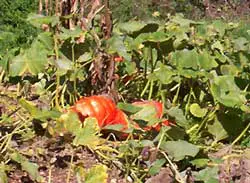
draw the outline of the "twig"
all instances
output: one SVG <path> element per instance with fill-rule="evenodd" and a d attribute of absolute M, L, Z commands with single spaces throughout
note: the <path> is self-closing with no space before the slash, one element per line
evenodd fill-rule
<path fill-rule="evenodd" d="M 243 137 L 249 128 L 250 126 L 250 121 L 246 127 L 237 138 L 233 141 L 231 145 L 233 146 L 234 145 Z"/>
<path fill-rule="evenodd" d="M 165 152 L 161 151 L 160 152 L 162 153 L 169 163 L 174 171 L 176 176 L 176 180 L 180 183 L 185 183 L 185 179 L 184 181 L 183 179 L 179 172 L 176 168 L 175 166 L 171 161 Z"/>

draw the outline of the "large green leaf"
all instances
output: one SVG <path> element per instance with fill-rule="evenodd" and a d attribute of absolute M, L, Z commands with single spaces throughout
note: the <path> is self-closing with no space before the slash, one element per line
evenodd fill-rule
<path fill-rule="evenodd" d="M 77 27 L 73 30 L 63 28 L 61 29 L 62 33 L 59 34 L 58 38 L 62 40 L 66 40 L 70 38 L 72 39 L 77 37 L 81 37 L 79 36 L 83 35 L 87 33 L 83 31 L 80 27 Z"/>
<path fill-rule="evenodd" d="M 119 24 L 118 26 L 121 31 L 127 33 L 132 33 L 138 31 L 139 31 L 147 25 L 146 23 L 139 21 L 130 21 L 128 22 Z"/>
<path fill-rule="evenodd" d="M 201 69 L 208 70 L 209 70 L 218 66 L 217 62 L 214 59 L 207 51 L 202 51 L 204 52 L 199 53 L 194 49 L 192 50 L 186 50 L 176 51 L 171 55 L 171 59 L 170 61 L 171 63 L 179 68 L 191 68 L 195 70 Z"/>
<path fill-rule="evenodd" d="M 185 27 L 185 28 L 190 26 L 190 24 L 201 24 L 200 22 L 196 22 L 192 20 L 187 19 L 186 20 L 182 14 L 178 14 L 174 16 L 171 20 L 173 22 L 180 25 L 181 26 Z"/>
<path fill-rule="evenodd" d="M 231 107 L 240 107 L 244 105 L 246 101 L 245 95 L 242 94 L 242 92 L 235 83 L 234 78 L 235 77 L 228 75 L 224 75 L 226 76 L 218 76 L 214 78 L 211 82 L 211 92 L 214 98 L 221 103 L 226 106 Z"/>
<path fill-rule="evenodd" d="M 183 159 L 187 156 L 195 157 L 199 151 L 199 148 L 196 146 L 183 140 L 180 140 L 176 141 L 167 141 L 162 143 L 161 148 L 167 152 L 167 153 L 173 157 L 175 161 L 179 161 Z"/>
<path fill-rule="evenodd" d="M 44 45 L 42 41 L 39 40 L 41 37 L 38 37 L 32 44 L 30 48 L 26 50 L 21 52 L 22 53 L 15 57 L 10 61 L 9 70 L 9 72 L 11 76 L 20 76 L 27 72 L 36 75 L 44 70 L 47 63 L 48 63 L 47 54 L 49 53 L 48 48 L 50 48 L 50 46 L 48 45 Z M 46 39 L 45 38 L 45 34 L 43 34 L 42 38 Z M 47 36 L 50 37 L 49 33 Z"/>

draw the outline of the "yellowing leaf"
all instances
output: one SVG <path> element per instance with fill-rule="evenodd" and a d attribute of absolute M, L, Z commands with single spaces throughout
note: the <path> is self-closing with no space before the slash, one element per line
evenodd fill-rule
<path fill-rule="evenodd" d="M 92 167 L 88 172 L 85 177 L 85 183 L 107 183 L 108 174 L 107 171 L 107 167 L 104 165 L 97 165 L 93 167 Z"/>

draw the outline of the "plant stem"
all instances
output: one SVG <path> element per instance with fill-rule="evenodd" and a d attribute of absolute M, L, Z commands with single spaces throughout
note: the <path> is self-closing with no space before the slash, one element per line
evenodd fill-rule
<path fill-rule="evenodd" d="M 60 85 L 60 77 L 58 73 L 56 73 L 56 87 L 55 102 L 56 107 L 59 111 L 61 109 L 59 103 L 59 93 L 60 87 L 59 89 Z M 56 35 L 54 35 L 54 36 L 54 49 L 57 62 L 59 57 L 58 49 L 57 40 Z"/>
<path fill-rule="evenodd" d="M 149 86 L 150 82 L 150 80 L 148 80 L 145 87 L 144 88 L 140 96 L 143 97 Z"/>
<path fill-rule="evenodd" d="M 231 145 L 233 146 L 234 145 L 243 137 L 249 128 L 250 126 L 250 121 L 248 124 L 238 137 L 233 141 Z"/>
<path fill-rule="evenodd" d="M 152 97 L 153 91 L 154 81 L 152 80 L 150 84 L 150 89 L 148 99 L 149 101 Z"/>

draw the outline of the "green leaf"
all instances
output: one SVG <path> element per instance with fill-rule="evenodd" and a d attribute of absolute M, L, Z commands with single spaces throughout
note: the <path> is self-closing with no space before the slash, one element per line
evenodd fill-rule
<path fill-rule="evenodd" d="M 196 117 L 201 118 L 205 116 L 207 112 L 207 111 L 208 110 L 203 108 L 203 109 L 198 105 L 200 104 L 194 103 L 192 105 L 191 103 L 190 110 L 191 114 L 195 116 Z"/>
<path fill-rule="evenodd" d="M 38 170 L 39 166 L 37 164 L 33 163 L 30 162 L 26 160 L 27 161 L 23 161 L 21 164 L 22 168 L 24 171 L 28 172 L 28 173 L 33 180 L 38 180 L 36 181 L 40 182 L 42 181 L 42 177 L 39 175 L 39 171 Z"/>
<path fill-rule="evenodd" d="M 135 106 L 132 104 L 127 103 L 123 103 L 119 102 L 117 105 L 118 108 L 122 110 L 127 112 L 134 113 L 138 112 L 143 108 L 136 106 Z"/>
<path fill-rule="evenodd" d="M 228 75 L 237 76 L 240 72 L 239 68 L 238 68 L 234 65 L 221 65 L 220 69 L 222 74 L 224 75 Z"/>
<path fill-rule="evenodd" d="M 234 45 L 235 50 L 240 51 L 246 51 L 248 48 L 247 44 L 249 44 L 249 41 L 244 37 L 240 37 L 238 38 L 234 40 L 233 39 Z"/>
<path fill-rule="evenodd" d="M 127 51 L 127 49 L 124 43 L 123 38 L 123 37 L 116 35 L 114 36 L 113 36 L 109 39 L 107 43 L 108 43 L 108 52 L 112 54 L 118 53 L 120 56 L 124 57 L 127 61 L 131 61 L 131 56 Z"/>
<path fill-rule="evenodd" d="M 41 72 L 45 69 L 45 65 L 48 63 L 47 56 L 48 51 L 47 50 L 42 43 L 37 40 L 32 43 L 31 48 L 28 49 L 23 52 L 19 55 L 15 57 L 10 61 L 9 72 L 11 76 L 20 76 L 27 72 L 32 73 L 30 74 L 36 75 Z"/>
<path fill-rule="evenodd" d="M 176 141 L 167 141 L 162 143 L 161 148 L 174 158 L 175 161 L 179 161 L 185 158 L 185 156 L 189 156 L 194 157 L 198 154 L 199 150 L 200 149 L 196 146 L 183 140 L 180 140 Z"/>
<path fill-rule="evenodd" d="M 75 38 L 82 36 L 80 35 L 84 35 L 87 33 L 83 31 L 80 27 L 77 27 L 73 30 L 62 28 L 62 33 L 59 34 L 58 38 L 62 40 L 66 40 L 70 38 L 72 39 Z"/>
<path fill-rule="evenodd" d="M 235 83 L 234 81 L 234 77 L 229 75 L 224 75 L 226 76 L 218 76 L 213 79 L 211 83 L 211 92 L 214 98 L 224 105 L 228 107 L 239 107 L 243 106 L 246 102 L 245 94 L 244 96 L 242 93 L 242 92 Z"/>
<path fill-rule="evenodd" d="M 208 132 L 212 134 L 215 138 L 216 143 L 217 142 L 221 140 L 226 139 L 228 137 L 228 133 L 227 132 L 222 125 L 218 120 L 219 119 L 215 118 L 214 123 L 210 125 L 209 123 L 208 128 Z"/>
<path fill-rule="evenodd" d="M 182 109 L 181 109 L 177 106 L 173 107 L 171 107 L 168 111 L 167 109 L 167 114 L 172 117 L 175 118 L 176 123 L 181 126 L 185 128 L 188 128 L 189 126 L 189 122 L 186 118 Z"/>
<path fill-rule="evenodd" d="M 158 122 L 159 122 L 159 119 L 157 117 L 157 113 L 156 108 L 152 105 L 144 105 L 141 110 L 133 115 L 132 118 L 136 120 L 142 120 L 148 122 L 149 127 L 150 126 L 153 125 Z"/>
<path fill-rule="evenodd" d="M 173 76 L 176 75 L 176 74 L 171 67 L 165 65 L 161 63 L 159 63 L 159 68 L 156 69 L 153 73 L 149 75 L 149 79 L 158 80 L 163 84 L 171 84 L 169 83 L 173 82 Z"/>
<path fill-rule="evenodd" d="M 124 64 L 125 62 L 125 70 L 128 74 L 129 75 L 133 74 L 133 73 L 137 72 L 136 67 L 136 63 L 134 62 L 132 62 L 125 60 Z"/>
<path fill-rule="evenodd" d="M 99 133 L 99 129 L 97 120 L 94 118 L 86 118 L 84 122 L 84 127 L 79 129 L 74 132 L 75 137 L 73 141 L 73 145 L 77 146 L 80 145 L 94 147 L 100 144 Z"/>
<path fill-rule="evenodd" d="M 61 76 L 67 73 L 67 71 L 72 70 L 73 70 L 73 63 L 68 59 L 67 58 L 67 57 L 62 54 L 60 55 L 60 59 L 54 61 L 55 65 L 57 69 L 57 74 L 59 74 Z"/>
<path fill-rule="evenodd" d="M 45 121 L 50 118 L 52 119 L 56 119 L 60 117 L 61 113 L 59 111 L 52 109 L 54 110 L 41 110 L 36 107 L 32 102 L 28 101 L 23 98 L 22 98 L 19 100 L 19 104 L 29 112 L 33 118 L 43 121 Z"/>
<path fill-rule="evenodd" d="M 200 69 L 209 70 L 213 68 L 215 68 L 219 65 L 218 64 L 215 60 L 214 57 L 213 57 L 206 51 L 204 51 L 200 53 L 198 57 L 198 64 Z"/>
<path fill-rule="evenodd" d="M 130 21 L 128 22 L 119 24 L 118 26 L 121 31 L 127 33 L 132 33 L 138 31 L 139 31 L 147 25 L 146 23 L 139 21 Z"/>
<path fill-rule="evenodd" d="M 140 47 L 142 43 L 147 42 L 154 42 L 159 43 L 164 42 L 171 39 L 171 38 L 168 33 L 162 31 L 158 31 L 156 32 L 142 33 L 133 40 L 132 40 L 130 44 L 131 48 L 135 50 L 139 49 L 139 47 Z"/>
<path fill-rule="evenodd" d="M 78 115 L 74 112 L 69 111 L 69 112 L 62 114 L 58 120 L 57 121 L 57 125 L 58 129 L 63 130 L 65 129 L 71 133 L 75 135 L 77 135 L 79 130 L 81 130 L 82 123 L 79 119 Z"/>
<path fill-rule="evenodd" d="M 91 168 L 90 169 L 87 173 L 85 177 L 85 183 L 106 183 L 108 178 L 107 167 L 104 165 L 96 165 Z"/>
<path fill-rule="evenodd" d="M 36 180 L 36 181 L 40 182 L 44 179 L 39 175 L 38 166 L 38 165 L 34 163 L 28 161 L 27 158 L 20 154 L 21 153 L 15 152 L 10 155 L 10 158 L 20 164 L 21 164 L 22 169 L 28 173 L 32 179 L 32 180 Z"/>
<path fill-rule="evenodd" d="M 188 50 L 184 49 L 186 50 L 177 51 L 173 52 L 171 56 L 170 62 L 174 65 L 181 69 L 184 68 L 189 69 L 187 68 L 191 68 L 195 70 L 203 69 L 205 70 L 209 70 L 218 66 L 217 62 L 214 59 L 207 51 L 204 51 L 198 54 L 196 50 L 195 49 L 191 50 Z"/>
<path fill-rule="evenodd" d="M 37 14 L 32 13 L 28 15 L 27 21 L 31 23 L 34 26 L 38 28 L 41 28 L 42 26 L 42 24 L 52 24 L 50 25 L 54 26 L 59 23 L 59 17 L 57 16 L 45 16 L 38 14 Z"/>
<path fill-rule="evenodd" d="M 92 58 L 92 54 L 90 52 L 86 52 L 78 58 L 77 62 L 83 63 L 91 60 Z"/>
<path fill-rule="evenodd" d="M 189 27 L 191 23 L 192 24 L 201 24 L 192 20 L 187 19 L 186 20 L 182 14 L 177 14 L 170 20 L 173 22 L 180 25 L 181 26 L 185 27 Z"/>
<path fill-rule="evenodd" d="M 216 167 L 208 167 L 198 172 L 198 173 L 195 177 L 196 180 L 199 181 L 204 181 L 206 183 L 218 183 L 218 173 L 219 169 L 216 165 Z"/>
<path fill-rule="evenodd" d="M 157 174 L 157 172 L 158 174 L 160 170 L 165 163 L 167 161 L 164 159 L 158 159 L 150 166 L 149 173 L 152 177 L 153 176 Z"/>
<path fill-rule="evenodd" d="M 209 161 L 211 160 L 207 159 L 203 158 L 204 159 L 196 159 L 191 161 L 191 164 L 197 168 L 202 168 L 207 166 Z"/>

